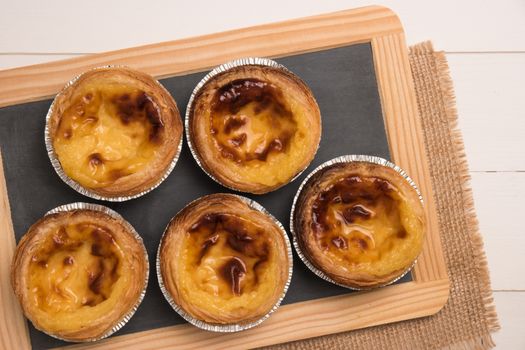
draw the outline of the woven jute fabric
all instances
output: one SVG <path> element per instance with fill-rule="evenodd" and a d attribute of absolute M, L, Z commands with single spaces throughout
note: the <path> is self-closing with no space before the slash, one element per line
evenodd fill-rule
<path fill-rule="evenodd" d="M 433 316 L 391 324 L 268 347 L 273 350 L 298 349 L 483 349 L 495 347 L 490 334 L 499 328 L 497 317 L 493 302 L 487 265 L 474 208 L 462 138 L 457 126 L 457 118 L 453 88 L 446 59 L 443 52 L 434 52 L 430 41 L 410 47 L 409 56 L 422 126 L 423 124 L 425 144 L 428 154 L 440 228 L 440 233 L 451 287 L 449 300 L 442 310 Z"/>

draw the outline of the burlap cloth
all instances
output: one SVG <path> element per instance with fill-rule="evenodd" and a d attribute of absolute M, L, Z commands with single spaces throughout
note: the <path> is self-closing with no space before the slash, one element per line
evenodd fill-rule
<path fill-rule="evenodd" d="M 443 52 L 434 52 L 430 41 L 410 47 L 409 56 L 430 166 L 439 220 L 441 239 L 451 285 L 449 301 L 440 312 L 433 316 L 386 325 L 273 346 L 267 349 L 449 349 L 489 349 L 495 346 L 490 334 L 499 328 L 497 317 L 493 302 L 486 260 L 474 210 L 472 194 L 469 185 L 469 176 L 461 134 L 457 128 L 457 118 L 453 88 L 446 59 Z"/>

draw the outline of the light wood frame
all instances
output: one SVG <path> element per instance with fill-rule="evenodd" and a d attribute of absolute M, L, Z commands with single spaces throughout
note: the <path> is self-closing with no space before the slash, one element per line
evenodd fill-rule
<path fill-rule="evenodd" d="M 399 18 L 388 8 L 371 6 L 204 36 L 80 57 L 66 60 L 0 71 L 0 107 L 52 97 L 72 77 L 92 67 L 110 64 L 126 65 L 144 71 L 157 77 L 166 77 L 204 70 L 235 58 L 250 56 L 277 57 L 367 42 L 371 43 L 382 108 L 392 159 L 418 183 L 425 200 L 429 228 L 423 251 L 413 271 L 413 281 L 394 285 L 370 292 L 350 294 L 302 302 L 283 306 L 263 324 L 251 330 L 233 334 L 221 334 L 205 332 L 187 324 L 144 331 L 110 338 L 99 342 L 69 346 L 66 348 L 114 349 L 121 348 L 148 349 L 228 347 L 232 349 L 263 346 L 431 315 L 439 311 L 449 298 L 449 284 L 438 229 L 437 217 L 425 147 L 420 123 L 403 30 Z M 4 349 L 27 349 L 31 348 L 27 325 L 10 287 L 10 263 L 16 243 L 12 225 L 5 181 L 0 156 L 0 346 Z"/>

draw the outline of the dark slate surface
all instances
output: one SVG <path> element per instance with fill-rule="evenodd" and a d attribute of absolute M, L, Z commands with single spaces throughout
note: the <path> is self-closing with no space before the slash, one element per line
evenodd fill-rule
<path fill-rule="evenodd" d="M 288 228 L 291 202 L 300 183 L 307 173 L 322 162 L 343 154 L 367 154 L 390 158 L 374 70 L 372 52 L 369 43 L 282 58 L 277 60 L 300 76 L 311 88 L 321 109 L 323 128 L 322 142 L 315 159 L 305 173 L 292 183 L 270 194 L 249 196 L 263 205 Z M 0 109 L 0 142 L 15 233 L 18 240 L 34 222 L 48 210 L 60 205 L 76 201 L 95 202 L 77 193 L 62 182 L 53 169 L 47 156 L 44 143 L 45 116 L 52 100 L 44 100 Z M 231 192 L 209 179 L 195 163 L 185 143 L 178 164 L 171 175 L 160 187 L 143 197 L 123 203 L 102 203 L 121 213 L 137 230 L 143 237 L 148 250 L 151 268 L 149 285 L 145 299 L 134 316 L 126 326 L 116 334 L 122 334 L 177 324 L 185 322 L 170 307 L 160 292 L 155 272 L 155 254 L 162 232 L 171 217 L 190 201 L 202 195 L 219 192 Z M 352 291 L 329 284 L 317 277 L 295 256 L 293 280 L 283 304 L 348 293 Z M 165 79 L 160 82 L 173 94 L 183 114 L 192 89 L 206 72 Z M 29 327 L 33 348 L 47 348 L 65 344 Z M 410 274 L 397 283 L 412 280 Z"/>

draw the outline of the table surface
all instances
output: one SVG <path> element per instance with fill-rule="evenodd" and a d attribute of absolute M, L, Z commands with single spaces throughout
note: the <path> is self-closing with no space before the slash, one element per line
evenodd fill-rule
<path fill-rule="evenodd" d="M 0 69 L 58 60 L 75 56 L 164 41 L 374 4 L 381 4 L 391 8 L 401 17 L 409 44 L 431 39 L 436 50 L 445 50 L 455 87 L 460 128 L 464 138 L 476 208 L 487 254 L 496 305 L 502 328 L 494 337 L 498 349 L 525 349 L 525 274 L 523 274 L 525 238 L 522 226 L 514 219 L 524 214 L 520 199 L 525 197 L 525 102 L 523 83 L 525 75 L 525 0 L 487 1 L 457 1 L 449 0 L 436 2 L 406 1 L 378 1 L 374 3 L 366 1 L 332 0 L 319 1 L 291 0 L 285 1 L 267 0 L 258 5 L 253 2 L 234 0 L 220 2 L 159 0 L 154 2 L 122 1 L 111 2 L 96 0 L 72 3 L 64 0 L 42 2 L 36 1 L 11 1 L 5 4 L 0 14 Z"/>

